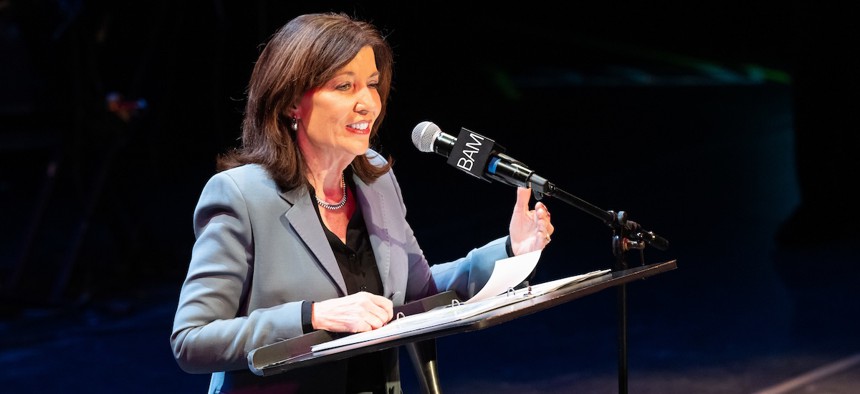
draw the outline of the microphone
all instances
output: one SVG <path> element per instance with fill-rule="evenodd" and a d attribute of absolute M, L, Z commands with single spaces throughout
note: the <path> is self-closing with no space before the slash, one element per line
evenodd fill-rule
<path fill-rule="evenodd" d="M 664 251 L 668 248 L 668 241 L 652 232 L 641 229 L 638 223 L 627 220 L 626 213 L 622 212 L 605 211 L 587 202 L 556 187 L 553 183 L 538 175 L 524 164 L 504 154 L 504 148 L 496 144 L 493 140 L 465 128 L 461 128 L 459 136 L 455 137 L 445 133 L 434 123 L 427 121 L 422 121 L 413 129 L 411 137 L 414 145 L 420 152 L 434 152 L 446 158 L 449 164 L 473 176 L 489 182 L 493 180 L 512 186 L 531 188 L 538 201 L 545 195 L 555 197 L 596 217 L 635 242 L 625 244 L 626 248 L 642 249 L 646 243 Z"/>
<path fill-rule="evenodd" d="M 461 128 L 459 136 L 455 137 L 445 133 L 434 123 L 427 121 L 422 121 L 413 129 L 411 137 L 414 145 L 420 152 L 434 152 L 446 158 L 449 164 L 473 176 L 489 182 L 494 180 L 515 187 L 530 187 L 534 184 L 542 186 L 548 183 L 546 179 L 539 176 L 524 164 L 503 153 L 504 148 L 497 144 L 493 140 L 465 128 Z"/>

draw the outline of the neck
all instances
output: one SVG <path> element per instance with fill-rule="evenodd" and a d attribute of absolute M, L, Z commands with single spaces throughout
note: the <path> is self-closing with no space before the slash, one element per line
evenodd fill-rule
<path fill-rule="evenodd" d="M 334 200 L 339 200 L 342 196 L 343 182 L 343 172 L 333 172 L 325 175 L 318 175 L 309 179 L 317 194 L 320 198 L 324 196 Z"/>
<path fill-rule="evenodd" d="M 340 176 L 337 180 L 338 183 L 336 188 L 325 187 L 320 190 L 314 187 L 316 196 L 314 196 L 319 206 L 329 211 L 338 211 L 346 205 L 348 198 L 348 194 L 343 172 L 341 171 Z M 331 177 L 326 178 L 330 179 Z"/>

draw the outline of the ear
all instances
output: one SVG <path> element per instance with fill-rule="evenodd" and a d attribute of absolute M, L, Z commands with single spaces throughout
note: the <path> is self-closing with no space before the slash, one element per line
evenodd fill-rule
<path fill-rule="evenodd" d="M 299 115 L 300 111 L 299 106 L 295 104 L 289 107 L 286 112 L 288 117 L 297 119 L 301 117 Z"/>

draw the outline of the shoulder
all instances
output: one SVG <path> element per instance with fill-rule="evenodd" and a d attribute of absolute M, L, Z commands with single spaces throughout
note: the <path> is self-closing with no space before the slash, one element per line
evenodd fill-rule
<path fill-rule="evenodd" d="M 270 182 L 274 185 L 274 181 L 265 168 L 258 164 L 247 164 L 222 171 L 213 177 L 224 177 L 229 178 L 238 183 L 257 183 L 261 182 L 266 183 Z"/>
<path fill-rule="evenodd" d="M 229 169 L 216 174 L 216 176 L 225 176 L 236 179 L 249 179 L 254 180 L 271 179 L 266 170 L 260 164 L 247 164 Z"/>
<path fill-rule="evenodd" d="M 231 183 L 244 194 L 256 194 L 268 191 L 278 192 L 277 185 L 265 168 L 258 164 L 248 164 L 222 171 L 212 176 L 208 183 L 213 184 Z"/>

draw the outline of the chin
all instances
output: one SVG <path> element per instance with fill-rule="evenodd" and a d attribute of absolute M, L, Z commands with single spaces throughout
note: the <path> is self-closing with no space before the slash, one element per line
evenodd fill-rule
<path fill-rule="evenodd" d="M 365 144 L 361 145 L 351 146 L 348 150 L 353 154 L 357 156 L 364 155 L 366 154 L 368 149 L 369 149 L 369 144 Z"/>

